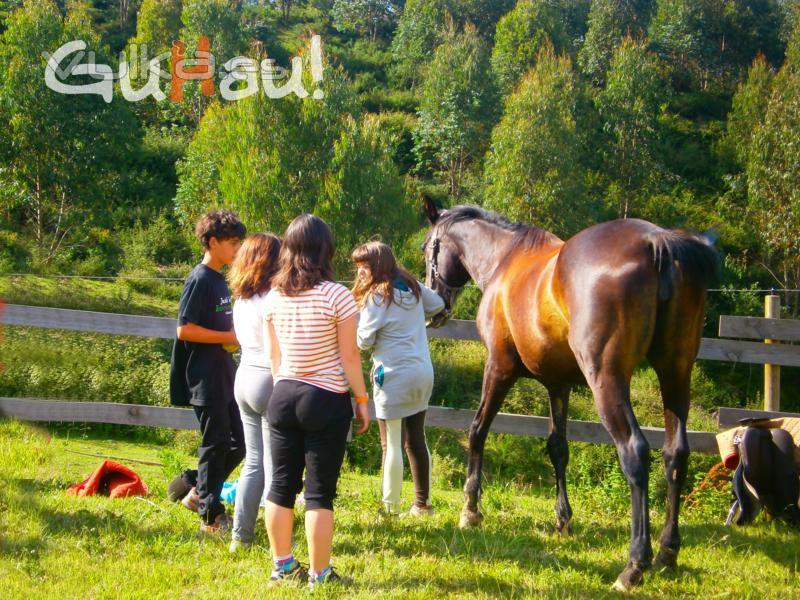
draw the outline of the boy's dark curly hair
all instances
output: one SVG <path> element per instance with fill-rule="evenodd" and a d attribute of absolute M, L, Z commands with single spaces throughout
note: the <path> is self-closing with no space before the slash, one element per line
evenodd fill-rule
<path fill-rule="evenodd" d="M 244 239 L 246 232 L 246 228 L 239 218 L 237 214 L 230 210 L 222 209 L 204 214 L 198 221 L 195 230 L 196 235 L 200 242 L 204 250 L 208 249 L 210 238 L 214 237 L 218 240 L 222 240 L 234 238 Z"/>

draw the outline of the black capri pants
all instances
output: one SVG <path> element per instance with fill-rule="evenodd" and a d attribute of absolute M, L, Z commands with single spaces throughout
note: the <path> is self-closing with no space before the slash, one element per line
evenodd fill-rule
<path fill-rule="evenodd" d="M 277 505 L 293 509 L 297 494 L 304 488 L 306 510 L 323 509 L 333 510 L 333 501 L 336 495 L 336 488 L 345 452 L 346 441 L 353 415 L 350 394 L 333 392 L 302 382 L 291 380 L 280 380 L 275 385 L 269 401 L 267 413 L 270 426 L 270 445 L 272 457 L 273 475 L 271 486 L 267 499 Z M 302 479 L 305 468 L 305 485 Z"/>

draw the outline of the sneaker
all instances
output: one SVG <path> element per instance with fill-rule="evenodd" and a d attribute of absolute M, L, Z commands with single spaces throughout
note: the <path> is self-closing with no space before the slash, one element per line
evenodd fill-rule
<path fill-rule="evenodd" d="M 290 569 L 287 569 L 283 567 L 275 566 L 270 577 L 270 582 L 273 584 L 278 584 L 284 582 L 300 582 L 309 578 L 309 575 L 307 570 L 299 561 L 295 559 Z"/>
<path fill-rule="evenodd" d="M 232 520 L 227 513 L 223 512 L 216 517 L 212 523 L 208 523 L 203 520 L 200 525 L 200 533 L 204 535 L 217 537 L 222 536 L 230 532 L 232 528 Z"/>
<path fill-rule="evenodd" d="M 323 575 L 319 576 L 308 575 L 308 589 L 313 592 L 316 589 L 330 585 L 347 585 L 351 584 L 353 580 L 349 577 L 339 575 L 332 565 Z"/>
<path fill-rule="evenodd" d="M 234 554 L 248 550 L 252 547 L 252 542 L 246 542 L 242 540 L 236 539 L 232 539 L 229 548 L 229 553 Z"/>
<path fill-rule="evenodd" d="M 423 506 L 414 505 L 407 511 L 401 516 L 408 517 L 432 517 L 434 514 L 434 510 L 432 505 Z"/>
<path fill-rule="evenodd" d="M 196 513 L 198 512 L 199 502 L 199 495 L 197 492 L 196 487 L 192 487 L 190 491 L 181 499 L 181 504 L 189 510 Z"/>

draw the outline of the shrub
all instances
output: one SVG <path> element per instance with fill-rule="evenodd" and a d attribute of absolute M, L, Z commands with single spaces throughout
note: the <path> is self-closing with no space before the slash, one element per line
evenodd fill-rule
<path fill-rule="evenodd" d="M 13 231 L 5 230 L 0 230 L 0 273 L 24 272 L 29 270 L 31 254 L 24 240 L 20 238 L 19 234 Z"/>

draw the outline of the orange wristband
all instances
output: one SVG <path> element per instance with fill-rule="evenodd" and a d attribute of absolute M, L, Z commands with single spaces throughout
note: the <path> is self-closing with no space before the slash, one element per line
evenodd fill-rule
<path fill-rule="evenodd" d="M 369 398 L 369 396 L 365 394 L 365 395 L 361 396 L 357 395 L 354 396 L 354 400 L 356 404 L 362 404 L 368 402 Z"/>

